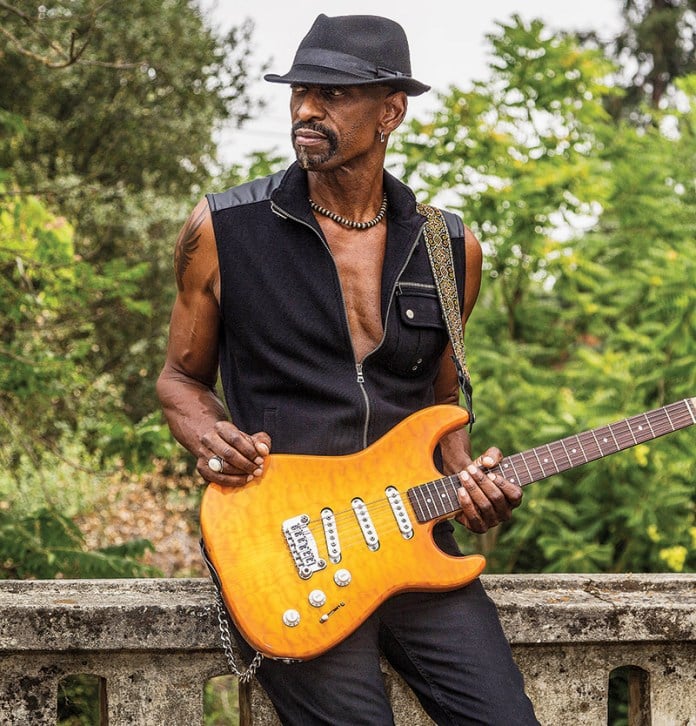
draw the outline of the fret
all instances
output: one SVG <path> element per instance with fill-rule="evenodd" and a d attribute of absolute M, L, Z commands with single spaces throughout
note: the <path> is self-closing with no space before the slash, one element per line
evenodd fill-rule
<path fill-rule="evenodd" d="M 696 412 L 693 407 L 693 403 L 696 399 L 692 399 L 685 401 L 688 413 L 690 414 L 691 418 L 693 424 L 696 424 Z"/>
<path fill-rule="evenodd" d="M 437 501 L 438 515 L 440 516 L 449 512 L 450 510 L 448 501 L 446 501 L 447 493 L 445 486 L 446 478 L 442 478 L 432 483 L 437 493 L 436 503 Z"/>
<path fill-rule="evenodd" d="M 603 455 L 598 441 L 593 431 L 588 431 L 578 435 L 578 437 L 581 441 L 585 455 L 586 461 L 590 461 L 599 458 Z"/>
<path fill-rule="evenodd" d="M 617 452 L 615 439 L 613 443 L 607 435 L 610 431 L 608 426 L 605 426 L 595 429 L 598 438 L 598 442 L 603 456 Z"/>
<path fill-rule="evenodd" d="M 624 423 L 633 440 L 633 445 L 635 445 L 639 443 L 634 434 L 633 429 L 631 425 L 631 419 L 627 419 Z"/>
<path fill-rule="evenodd" d="M 618 452 L 623 447 L 619 446 L 619 445 L 614 434 L 614 426 L 611 425 L 607 427 L 611 435 L 615 445 L 616 445 L 616 449 Z"/>
<path fill-rule="evenodd" d="M 507 480 L 522 486 L 633 446 L 696 423 L 696 398 L 691 398 L 624 419 L 615 423 L 586 431 L 506 457 L 489 471 L 502 473 Z M 457 493 L 460 483 L 458 475 L 452 475 L 408 489 L 408 496 L 417 519 L 420 523 L 456 512 L 460 509 Z"/>
<path fill-rule="evenodd" d="M 672 430 L 673 430 L 671 422 L 663 409 L 659 409 L 648 413 L 647 415 L 651 423 L 651 427 L 655 432 L 656 435 L 660 435 Z"/>
<path fill-rule="evenodd" d="M 628 419 L 632 435 L 636 441 L 637 444 L 645 441 L 652 437 L 652 432 L 648 424 L 646 427 L 647 419 L 644 413 L 640 415 L 634 416 Z"/>
<path fill-rule="evenodd" d="M 436 494 L 434 498 L 435 505 L 439 516 L 448 512 L 449 511 L 448 507 L 445 503 L 445 497 L 447 497 L 447 492 L 444 486 L 445 479 L 440 479 L 430 483 L 435 490 Z"/>
<path fill-rule="evenodd" d="M 504 474 L 505 478 L 514 483 L 523 484 L 516 469 L 513 462 L 511 461 L 510 457 L 506 457 L 501 463 L 500 467 Z M 512 469 L 514 477 L 510 477 L 507 473 L 508 469 Z"/>
<path fill-rule="evenodd" d="M 676 430 L 669 415 L 669 412 L 666 406 L 664 409 L 665 415 L 669 421 L 671 428 L 672 431 Z"/>
<path fill-rule="evenodd" d="M 651 437 L 657 436 L 656 435 L 653 429 L 650 420 L 650 419 L 647 414 L 647 413 L 642 415 L 642 417 L 645 421 L 647 424 L 650 431 Z"/>
<path fill-rule="evenodd" d="M 572 459 L 566 447 L 565 442 L 562 438 L 559 442 L 560 443 L 567 458 L 569 463 L 569 468 L 573 466 L 574 464 Z"/>
<path fill-rule="evenodd" d="M 539 469 L 541 476 L 537 478 L 545 478 L 547 475 L 544 470 L 544 468 L 540 458 L 539 457 L 536 447 L 530 451 L 534 454 L 534 455 L 539 467 Z"/>
<path fill-rule="evenodd" d="M 560 470 L 551 450 L 549 445 L 547 444 L 542 447 L 538 447 L 547 449 L 548 456 L 543 458 L 545 463 L 551 463 L 555 469 L 555 473 L 558 473 Z"/>
<path fill-rule="evenodd" d="M 529 477 L 528 481 L 532 481 L 534 480 L 534 476 L 531 471 L 527 463 L 526 457 L 521 453 L 515 455 L 511 458 L 517 457 L 517 458 L 521 459 L 527 471 Z"/>
<path fill-rule="evenodd" d="M 430 519 L 436 518 L 439 514 L 436 507 L 438 501 L 433 499 L 432 488 L 432 482 L 428 482 L 423 485 L 422 484 L 425 495 L 424 500 Z M 435 513 L 433 515 L 433 509 Z"/>
<path fill-rule="evenodd" d="M 626 436 L 626 433 L 624 429 L 628 429 L 630 433 L 630 428 L 627 421 L 625 420 L 610 425 L 609 430 L 616 446 L 616 450 L 619 451 L 633 445 Z"/>
<path fill-rule="evenodd" d="M 457 495 L 457 491 L 460 483 L 458 475 L 453 475 L 442 480 L 450 485 L 446 487 L 446 491 L 449 502 L 450 510 L 452 512 L 459 510 L 460 506 Z"/>
<path fill-rule="evenodd" d="M 546 447 L 551 458 L 554 462 L 556 469 L 556 474 L 569 468 L 569 461 L 561 444 L 557 441 L 546 444 Z"/>
<path fill-rule="evenodd" d="M 577 434 L 568 438 L 569 444 L 573 438 L 575 441 L 575 446 L 571 451 L 575 457 L 578 452 L 578 450 L 583 460 L 577 459 L 577 464 L 587 463 L 588 459 L 586 455 L 583 447 Z"/>
<path fill-rule="evenodd" d="M 533 481 L 533 476 L 527 464 L 524 454 L 528 452 L 519 453 L 513 454 L 510 458 L 511 461 L 524 465 L 521 476 L 518 475 L 518 483 Z M 517 472 L 517 467 L 513 464 L 514 467 Z"/>
<path fill-rule="evenodd" d="M 423 508 L 421 486 L 410 488 L 407 493 L 409 500 L 413 507 L 416 517 L 419 522 L 425 522 L 429 520 Z"/>
<path fill-rule="evenodd" d="M 452 510 L 452 505 L 450 497 L 450 491 L 448 485 L 450 483 L 448 477 L 440 478 L 437 483 L 439 494 L 439 501 L 442 508 L 442 514 L 450 513 Z"/>

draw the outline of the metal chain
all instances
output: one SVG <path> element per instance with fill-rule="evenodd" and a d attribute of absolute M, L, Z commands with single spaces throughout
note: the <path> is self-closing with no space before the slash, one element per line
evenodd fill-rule
<path fill-rule="evenodd" d="M 248 668 L 244 672 L 240 671 L 236 663 L 232 643 L 232 638 L 229 626 L 228 618 L 224 602 L 220 593 L 216 586 L 215 590 L 216 598 L 216 605 L 219 625 L 220 635 L 224 653 L 230 670 L 234 675 L 238 677 L 240 683 L 245 684 L 252 680 L 263 659 L 263 654 L 257 651 Z"/>

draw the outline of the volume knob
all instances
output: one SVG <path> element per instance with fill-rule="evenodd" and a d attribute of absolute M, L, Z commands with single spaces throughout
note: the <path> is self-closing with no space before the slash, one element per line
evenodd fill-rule
<path fill-rule="evenodd" d="M 310 592 L 308 599 L 310 604 L 314 607 L 320 607 L 325 604 L 327 599 L 326 594 L 321 590 L 317 589 Z"/>
<path fill-rule="evenodd" d="M 300 620 L 300 614 L 297 610 L 293 609 L 289 609 L 284 612 L 282 619 L 284 624 L 289 627 L 295 627 L 299 624 Z"/>
<path fill-rule="evenodd" d="M 340 587 L 344 587 L 350 584 L 352 577 L 351 573 L 346 569 L 343 568 L 336 571 L 334 575 L 334 580 L 336 584 Z"/>

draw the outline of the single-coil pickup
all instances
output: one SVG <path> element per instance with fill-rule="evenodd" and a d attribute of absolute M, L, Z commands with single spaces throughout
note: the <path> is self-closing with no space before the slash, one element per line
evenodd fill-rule
<path fill-rule="evenodd" d="M 332 564 L 338 564 L 342 559 L 340 544 L 335 515 L 330 508 L 324 508 L 321 512 L 321 517 L 328 554 L 328 558 Z"/>
<path fill-rule="evenodd" d="M 414 533 L 413 527 L 399 492 L 395 487 L 389 486 L 385 491 L 387 499 L 391 508 L 398 527 L 402 535 L 405 539 L 409 539 L 413 537 Z"/>
<path fill-rule="evenodd" d="M 367 507 L 361 498 L 354 498 L 351 503 L 354 513 L 368 548 L 373 551 L 379 549 L 380 543 Z"/>

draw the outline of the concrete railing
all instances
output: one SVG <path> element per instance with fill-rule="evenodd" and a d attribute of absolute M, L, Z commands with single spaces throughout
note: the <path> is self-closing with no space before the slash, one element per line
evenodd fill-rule
<path fill-rule="evenodd" d="M 89 674 L 102 680 L 102 723 L 112 726 L 193 726 L 203 722 L 203 688 L 209 678 L 228 672 L 219 644 L 211 584 L 206 580 L 156 579 L 96 581 L 0 581 L 0 724 L 30 726 L 55 723 L 59 685 L 64 678 L 76 674 Z M 630 667 L 631 724 L 659 726 L 696 726 L 696 575 L 619 575 L 555 576 L 519 575 L 483 577 L 487 590 L 498 605 L 503 623 L 543 726 L 607 724 L 608 680 L 614 668 Z M 384 666 L 398 725 L 413 726 L 430 723 L 403 684 Z M 256 726 L 277 723 L 271 706 L 255 684 L 240 693 L 241 723 Z"/>

